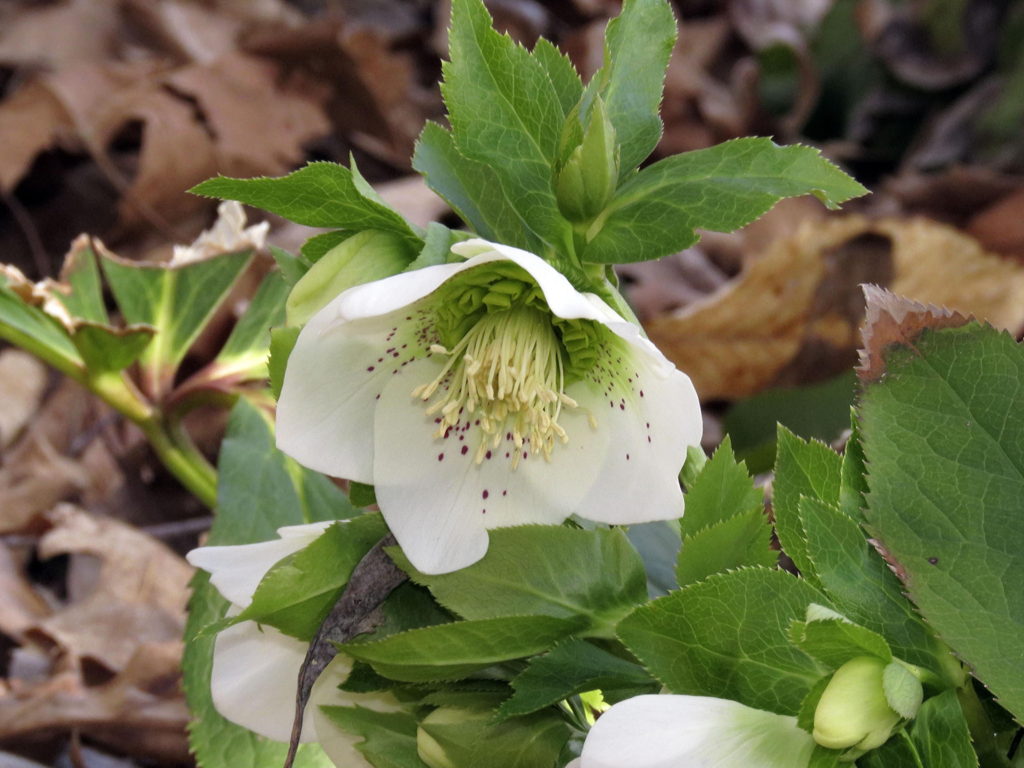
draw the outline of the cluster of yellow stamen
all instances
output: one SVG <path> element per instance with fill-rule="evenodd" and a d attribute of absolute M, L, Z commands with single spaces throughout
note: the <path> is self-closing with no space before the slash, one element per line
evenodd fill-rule
<path fill-rule="evenodd" d="M 510 434 L 516 449 L 511 458 L 513 469 L 518 465 L 524 444 L 528 443 L 530 451 L 549 459 L 556 442 L 567 443 L 568 437 L 558 420 L 562 407 L 576 407 L 577 403 L 564 393 L 564 367 L 560 343 L 549 315 L 533 307 L 520 305 L 508 309 L 486 312 L 450 350 L 439 344 L 431 346 L 431 352 L 448 356 L 447 364 L 432 382 L 415 387 L 412 394 L 427 403 L 442 388 L 444 393 L 427 408 L 428 415 L 439 416 L 440 422 L 435 437 L 441 438 L 460 423 L 480 424 L 481 438 L 474 458 L 478 464 Z"/>

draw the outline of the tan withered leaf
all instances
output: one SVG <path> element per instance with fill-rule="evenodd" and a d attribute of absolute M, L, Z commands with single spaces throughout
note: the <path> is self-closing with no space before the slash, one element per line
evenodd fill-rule
<path fill-rule="evenodd" d="M 822 225 L 805 225 L 792 237 L 775 241 L 764 254 L 753 260 L 740 276 L 716 292 L 676 314 L 655 318 L 646 325 L 651 339 L 681 369 L 691 376 L 699 394 L 704 400 L 745 397 L 774 383 L 804 348 L 845 350 L 852 365 L 858 319 L 847 316 L 852 296 L 859 297 L 858 282 L 883 279 L 889 268 L 887 253 L 878 254 L 875 242 L 849 243 L 865 233 L 865 228 L 856 222 L 833 219 Z M 818 294 L 830 272 L 836 285 L 831 300 Z M 858 266 L 867 266 L 856 282 L 842 279 Z"/>
<path fill-rule="evenodd" d="M 19 641 L 25 630 L 51 613 L 50 608 L 44 599 L 33 589 L 24 576 L 22 570 L 5 544 L 0 540 L 0 635 Z"/>
<path fill-rule="evenodd" d="M 969 319 L 955 311 L 914 301 L 874 285 L 863 285 L 866 304 L 865 322 L 862 330 L 863 346 L 860 352 L 861 363 L 857 370 L 858 377 L 866 383 L 880 379 L 885 372 L 885 351 L 894 345 L 913 347 L 916 340 L 924 330 L 957 327 L 967 323 Z"/>
<path fill-rule="evenodd" d="M 328 133 L 330 126 L 321 104 L 326 94 L 307 85 L 300 88 L 280 85 L 281 71 L 274 63 L 239 53 L 230 53 L 205 66 L 190 66 L 171 73 L 166 81 L 173 89 L 195 98 L 215 138 L 215 146 L 219 173 L 232 176 L 281 175 L 292 169 L 304 157 L 303 144 Z"/>
<path fill-rule="evenodd" d="M 92 439 L 102 421 L 109 418 L 110 410 L 77 383 L 65 378 L 35 413 L 20 438 L 5 450 L 0 468 L 0 533 L 16 532 L 35 527 L 37 517 L 60 501 L 75 495 L 92 500 L 103 499 L 122 482 L 122 474 L 116 462 L 101 440 Z"/>
<path fill-rule="evenodd" d="M 187 764 L 188 749 L 185 730 L 189 716 L 180 688 L 180 667 L 181 643 L 176 641 L 141 646 L 123 671 L 107 682 L 97 685 L 87 685 L 79 669 L 68 667 L 28 690 L 5 691 L 0 687 L 0 742 L 33 737 L 52 737 L 56 733 L 75 731 L 126 754 L 177 765 Z"/>
<path fill-rule="evenodd" d="M 914 301 L 946 307 L 1016 332 L 1024 326 L 1024 266 L 984 251 L 976 241 L 951 227 L 925 219 L 869 221 L 857 215 L 806 222 L 793 235 L 773 241 L 762 254 L 752 259 L 739 277 L 711 296 L 674 314 L 657 317 L 646 325 L 653 341 L 692 378 L 702 399 L 742 398 L 771 386 L 811 381 L 844 371 L 855 362 L 863 300 L 857 284 L 874 282 Z"/>
<path fill-rule="evenodd" d="M 60 136 L 67 132 L 70 124 L 64 109 L 50 91 L 40 83 L 36 82 L 19 89 L 0 104 L 0 140 L 4 149 L 0 154 L 0 192 L 11 192 L 30 167 L 37 155 L 57 143 Z"/>
<path fill-rule="evenodd" d="M 183 631 L 188 582 L 193 572 L 184 560 L 160 542 L 132 527 L 112 519 L 94 516 L 68 504 L 60 504 L 47 516 L 54 526 L 39 542 L 40 557 L 47 558 L 60 554 L 87 555 L 100 560 L 98 572 L 87 573 L 85 585 L 69 583 L 69 593 L 78 599 L 36 625 L 33 630 L 46 636 L 67 652 L 92 660 L 115 672 L 123 670 L 141 646 L 177 640 Z"/>

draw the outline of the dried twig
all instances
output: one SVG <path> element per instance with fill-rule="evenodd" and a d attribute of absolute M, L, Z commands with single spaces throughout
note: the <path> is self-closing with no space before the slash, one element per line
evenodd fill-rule
<path fill-rule="evenodd" d="M 309 647 L 299 673 L 294 722 L 284 768 L 292 768 L 303 725 L 304 713 L 313 685 L 321 673 L 338 652 L 336 645 L 347 641 L 359 634 L 370 630 L 376 623 L 374 613 L 393 590 L 409 577 L 396 567 L 384 550 L 397 544 L 393 535 L 388 534 L 365 555 L 354 570 L 342 595 L 320 626 Z"/>

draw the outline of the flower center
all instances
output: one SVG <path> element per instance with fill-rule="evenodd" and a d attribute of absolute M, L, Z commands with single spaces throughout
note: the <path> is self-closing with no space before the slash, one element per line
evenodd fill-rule
<path fill-rule="evenodd" d="M 440 421 L 435 437 L 441 438 L 463 418 L 479 426 L 482 435 L 474 459 L 480 464 L 489 450 L 497 447 L 503 438 L 509 435 L 517 448 L 512 457 L 512 467 L 516 468 L 524 443 L 549 460 L 556 441 L 567 442 L 569 437 L 557 421 L 563 406 L 576 407 L 576 402 L 563 393 L 565 376 L 561 346 L 549 314 L 532 307 L 520 305 L 511 308 L 484 313 L 451 349 L 438 344 L 431 346 L 432 352 L 449 356 L 449 360 L 441 372 L 432 382 L 416 387 L 412 394 L 427 403 L 441 390 L 441 394 L 427 409 L 428 415 L 439 415 Z"/>

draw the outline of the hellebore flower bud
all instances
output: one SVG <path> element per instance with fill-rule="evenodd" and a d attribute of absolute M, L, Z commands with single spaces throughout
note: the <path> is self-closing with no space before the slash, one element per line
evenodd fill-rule
<path fill-rule="evenodd" d="M 875 656 L 859 656 L 845 663 L 835 672 L 820 699 L 814 714 L 813 738 L 821 746 L 832 749 L 854 749 L 866 751 L 879 747 L 887 741 L 903 717 L 893 708 L 887 695 L 886 679 L 895 676 L 886 674 L 887 668 L 895 665 L 900 673 L 906 669 L 897 661 L 890 663 Z M 920 684 L 908 670 L 905 675 L 897 675 L 901 689 L 905 685 L 907 676 L 920 689 Z"/>
<path fill-rule="evenodd" d="M 456 768 L 468 758 L 465 747 L 465 741 L 474 741 L 459 733 L 467 729 L 474 734 L 490 719 L 490 713 L 454 707 L 440 707 L 429 714 L 419 725 L 416 738 L 418 757 L 430 768 Z"/>
<path fill-rule="evenodd" d="M 588 222 L 603 210 L 614 192 L 617 184 L 619 167 L 615 130 L 607 115 L 602 101 L 597 96 L 592 106 L 582 141 L 574 150 L 557 174 L 555 181 L 555 189 L 559 208 L 565 217 L 576 224 Z"/>

